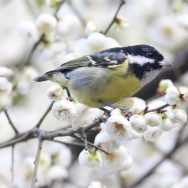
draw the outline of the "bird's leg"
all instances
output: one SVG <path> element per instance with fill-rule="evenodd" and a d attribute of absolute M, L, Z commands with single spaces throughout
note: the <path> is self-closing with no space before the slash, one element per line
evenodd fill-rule
<path fill-rule="evenodd" d="M 116 109 L 116 108 L 120 109 L 123 114 L 127 116 L 127 115 L 130 116 L 132 115 L 132 112 L 128 110 L 130 109 L 124 108 L 123 107 L 116 105 L 118 104 L 111 104 L 106 102 L 100 101 L 97 102 L 101 104 L 102 104 L 111 108 Z M 108 114 L 112 113 L 111 112 L 111 111 L 104 108 L 99 108 L 104 111 Z M 108 112 L 109 113 L 106 112 L 107 110 Z M 103 110 L 104 109 L 106 110 Z"/>
<path fill-rule="evenodd" d="M 108 110 L 102 107 L 100 108 L 99 109 L 105 112 L 108 116 L 109 118 L 111 111 L 112 110 Z"/>

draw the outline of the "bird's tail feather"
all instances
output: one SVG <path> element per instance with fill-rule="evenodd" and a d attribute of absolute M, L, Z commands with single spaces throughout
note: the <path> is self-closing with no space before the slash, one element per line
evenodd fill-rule
<path fill-rule="evenodd" d="M 39 76 L 41 77 L 36 77 L 34 80 L 38 82 L 48 81 L 46 80 L 48 80 L 47 75 L 43 74 L 45 75 Z"/>

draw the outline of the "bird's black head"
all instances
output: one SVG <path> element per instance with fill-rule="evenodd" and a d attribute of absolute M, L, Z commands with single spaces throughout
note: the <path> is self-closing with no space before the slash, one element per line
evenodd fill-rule
<path fill-rule="evenodd" d="M 136 45 L 134 46 L 130 46 L 126 47 L 124 52 L 125 52 L 129 61 L 130 65 L 130 69 L 135 75 L 139 80 L 143 81 L 143 84 L 146 84 L 158 75 L 162 67 L 168 64 L 169 66 L 170 64 L 165 61 L 163 55 L 153 47 L 148 45 Z"/>

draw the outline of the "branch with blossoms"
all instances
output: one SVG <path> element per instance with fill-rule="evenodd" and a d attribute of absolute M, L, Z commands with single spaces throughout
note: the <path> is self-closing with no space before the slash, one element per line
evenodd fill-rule
<path fill-rule="evenodd" d="M 47 141 L 73 146 L 84 147 L 78 158 L 80 164 L 105 172 L 112 173 L 127 170 L 133 165 L 133 161 L 124 144 L 128 141 L 141 138 L 144 138 L 146 142 L 155 142 L 161 136 L 164 131 L 170 131 L 173 127 L 182 126 L 187 120 L 187 115 L 182 109 L 178 107 L 178 103 L 184 101 L 186 97 L 186 93 L 185 89 L 178 89 L 168 80 L 163 80 L 159 86 L 160 94 L 166 95 L 163 98 L 163 104 L 159 105 L 147 104 L 143 100 L 136 98 L 121 99 L 115 106 L 120 107 L 120 109 L 129 109 L 131 116 L 127 116 L 118 109 L 111 109 L 109 118 L 105 113 L 99 109 L 94 109 L 75 102 L 71 99 L 71 95 L 67 88 L 56 85 L 51 86 L 47 91 L 47 95 L 52 102 L 46 110 L 36 125 L 30 130 L 20 133 L 12 121 L 7 109 L 3 110 L 15 134 L 13 138 L 0 144 L 0 148 L 12 146 L 12 178 L 13 174 L 14 147 L 19 143 L 34 139 L 38 139 L 38 144 L 32 178 L 31 188 L 34 188 L 37 180 L 37 173 L 40 166 L 40 161 L 43 143 Z M 23 24 L 20 28 L 20 33 L 33 45 L 29 54 L 25 60 L 18 67 L 18 71 L 22 70 L 25 66 L 30 64 L 33 54 L 36 52 L 40 45 L 44 45 L 44 48 L 51 46 L 56 39 L 52 36 L 53 32 L 57 31 L 57 39 L 63 41 L 63 37 L 74 30 L 79 25 L 77 17 L 71 15 L 67 15 L 62 18 L 58 17 L 57 12 L 65 1 L 52 1 L 56 4 L 49 4 L 55 6 L 55 15 L 47 14 L 40 15 L 36 20 L 36 24 L 32 22 Z M 111 22 L 103 34 L 93 22 L 89 22 L 86 27 L 85 32 L 88 37 L 78 40 L 75 45 L 75 51 L 66 56 L 66 60 L 72 59 L 83 55 L 92 53 L 96 49 L 103 49 L 120 46 L 117 41 L 105 35 L 111 27 L 122 29 L 127 27 L 128 23 L 124 19 L 116 17 L 125 1 L 120 1 L 118 8 Z M 54 117 L 60 121 L 64 121 L 68 122 L 70 126 L 68 128 L 51 131 L 47 131 L 40 129 L 41 125 L 51 109 Z M 187 137 L 183 140 L 178 142 L 170 152 L 164 155 L 163 159 L 159 161 L 139 180 L 131 187 L 134 187 L 139 184 L 145 179 L 167 158 L 171 157 L 175 151 L 188 141 Z M 5 78 L 7 74 L 12 74 L 10 70 L 6 69 L 6 75 L 0 80 L 6 87 L 7 97 L 11 91 L 11 85 Z M 93 130 L 97 130 L 97 135 L 93 144 L 87 140 L 87 133 Z M 82 142 L 72 142 L 60 141 L 55 138 L 66 137 L 67 135 Z M 93 186 L 101 184 L 96 182 L 91 185 Z M 19 85 L 17 78 L 15 86 Z M 88 51 L 82 50 L 81 46 Z M 66 89 L 66 95 L 63 94 Z"/>

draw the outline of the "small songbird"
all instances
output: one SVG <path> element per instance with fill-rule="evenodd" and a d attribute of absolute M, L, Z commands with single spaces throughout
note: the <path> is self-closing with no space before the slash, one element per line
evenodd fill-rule
<path fill-rule="evenodd" d="M 118 47 L 109 49 L 98 52 L 90 55 L 86 55 L 82 57 L 66 62 L 56 69 L 50 71 L 39 77 L 35 78 L 35 81 L 40 82 L 48 80 L 55 82 L 66 88 L 71 92 L 78 102 L 82 103 L 90 107 L 95 107 L 99 108 L 107 105 L 104 104 L 111 104 L 115 103 L 122 98 L 130 97 L 142 88 L 146 84 L 153 80 L 157 76 L 161 70 L 163 66 L 168 66 L 173 65 L 166 61 L 165 62 L 163 55 L 157 51 L 154 47 L 147 45 L 134 45 L 136 46 Z"/>

